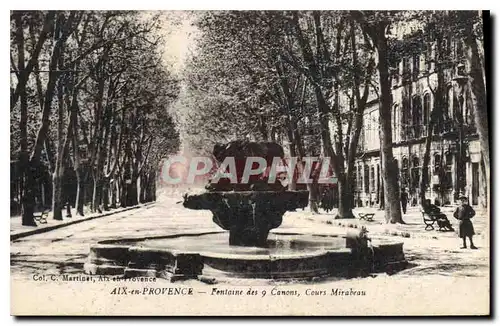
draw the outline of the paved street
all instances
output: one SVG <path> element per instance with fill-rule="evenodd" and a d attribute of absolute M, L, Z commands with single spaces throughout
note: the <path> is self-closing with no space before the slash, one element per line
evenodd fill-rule
<path fill-rule="evenodd" d="M 100 240 L 109 239 L 117 239 L 125 237 L 135 237 L 151 235 L 164 235 L 183 230 L 191 230 L 195 228 L 205 228 L 214 229 L 218 228 L 211 221 L 209 214 L 194 214 L 184 209 L 175 209 L 174 202 L 163 202 L 158 204 L 95 219 L 44 233 L 30 236 L 11 242 L 11 258 L 12 272 L 22 274 L 45 271 L 49 273 L 81 273 L 83 264 L 89 251 L 89 246 Z"/>
<path fill-rule="evenodd" d="M 21 314 L 36 311 L 42 314 L 54 314 L 60 311 L 70 314 L 85 315 L 91 312 L 97 314 L 201 314 L 240 313 L 242 305 L 248 307 L 245 312 L 249 314 L 265 314 L 274 310 L 267 310 L 271 305 L 284 314 L 308 314 L 310 305 L 317 307 L 316 314 L 352 314 L 354 305 L 364 315 L 375 315 L 398 312 L 405 314 L 421 314 L 486 313 L 488 309 L 489 288 L 487 239 L 484 232 L 486 216 L 479 215 L 475 219 L 476 232 L 481 233 L 476 240 L 478 250 L 459 250 L 460 240 L 454 232 L 425 231 L 418 210 L 412 210 L 404 217 L 408 225 L 400 226 L 383 224 L 383 212 L 372 210 L 376 214 L 373 222 L 365 222 L 374 238 L 381 236 L 404 242 L 405 254 L 410 263 L 410 268 L 391 276 L 381 273 L 373 277 L 349 279 L 326 279 L 311 281 L 285 281 L 256 279 L 220 280 L 217 285 L 210 285 L 194 280 L 181 282 L 174 285 L 160 279 L 153 285 L 146 283 L 128 284 L 134 288 L 157 286 L 194 287 L 200 294 L 191 298 L 187 297 L 114 296 L 110 294 L 118 283 L 114 283 L 40 282 L 35 281 L 33 275 L 62 274 L 82 275 L 82 267 L 87 257 L 89 246 L 99 240 L 162 235 L 184 232 L 221 230 L 212 222 L 210 212 L 188 210 L 176 203 L 181 197 L 163 196 L 158 202 L 152 205 L 91 220 L 35 235 L 28 236 L 11 242 L 11 292 L 14 311 Z M 248 298 L 214 298 L 208 294 L 213 286 L 244 290 L 250 287 L 270 291 L 272 287 L 284 290 L 288 289 L 302 293 L 312 290 L 353 289 L 366 291 L 367 295 L 363 297 L 307 297 L 296 299 L 284 297 L 277 301 L 273 295 L 251 301 L 253 305 L 248 306 Z M 275 231 L 291 231 L 344 234 L 347 228 L 338 224 L 361 224 L 353 220 L 333 220 L 333 213 L 314 215 L 306 211 L 300 211 L 285 214 L 283 225 Z M 386 235 L 396 230 L 412 233 L 410 238 Z M 382 305 L 374 305 L 374 300 L 391 297 Z"/>
<path fill-rule="evenodd" d="M 81 273 L 83 264 L 87 256 L 90 245 L 104 239 L 117 239 L 129 237 L 156 236 L 187 232 L 221 230 L 212 221 L 210 212 L 184 209 L 178 202 L 180 198 L 165 195 L 153 205 L 94 219 L 47 232 L 22 238 L 11 242 L 11 264 L 13 274 L 29 274 L 42 271 L 49 273 Z M 411 208 L 405 216 L 406 225 L 385 225 L 383 211 L 367 208 L 361 208 L 356 211 L 375 212 L 374 222 L 354 220 L 333 220 L 334 213 L 315 215 L 301 210 L 285 214 L 283 225 L 275 231 L 294 230 L 302 232 L 327 233 L 345 233 L 348 226 L 366 225 L 373 237 L 383 236 L 404 242 L 405 252 L 413 267 L 401 273 L 401 275 L 429 274 L 475 276 L 484 276 L 488 274 L 487 217 L 480 211 L 474 220 L 477 235 L 475 241 L 480 250 L 460 249 L 461 241 L 454 232 L 425 231 L 418 208 Z M 451 217 L 451 208 L 446 211 L 456 228 L 457 222 Z M 398 236 L 407 233 L 408 238 Z"/>

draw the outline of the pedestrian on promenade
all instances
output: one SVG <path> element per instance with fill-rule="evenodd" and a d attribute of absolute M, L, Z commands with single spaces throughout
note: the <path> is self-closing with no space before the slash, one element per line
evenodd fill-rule
<path fill-rule="evenodd" d="M 454 217 L 460 221 L 459 226 L 459 235 L 463 240 L 463 245 L 461 249 L 467 248 L 466 243 L 466 238 L 468 237 L 470 241 L 470 249 L 477 249 L 473 243 L 473 235 L 475 234 L 473 225 L 471 219 L 475 216 L 475 212 L 473 208 L 468 204 L 468 197 L 462 196 L 458 199 L 461 201 L 461 205 L 456 209 L 454 213 Z"/>
<path fill-rule="evenodd" d="M 334 208 L 334 204 L 333 191 L 329 186 L 323 188 L 321 198 L 321 208 L 323 209 L 328 213 Z"/>
<path fill-rule="evenodd" d="M 403 187 L 401 191 L 401 202 L 403 213 L 404 214 L 406 214 L 407 209 L 408 197 L 408 193 L 407 193 L 405 188 Z"/>

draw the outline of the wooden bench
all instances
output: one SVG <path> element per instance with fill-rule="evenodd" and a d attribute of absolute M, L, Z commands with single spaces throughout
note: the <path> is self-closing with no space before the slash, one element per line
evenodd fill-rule
<path fill-rule="evenodd" d="M 50 212 L 50 209 L 44 209 L 43 211 L 39 212 L 35 212 L 33 213 L 35 221 L 40 223 L 41 224 L 46 224 L 47 222 L 48 213 Z"/>
<path fill-rule="evenodd" d="M 436 221 L 436 216 L 430 215 L 424 211 L 422 209 L 421 213 L 422 213 L 423 220 L 425 224 L 425 230 L 434 230 L 434 226 L 433 225 Z"/>
<path fill-rule="evenodd" d="M 359 214 L 359 218 L 360 220 L 373 221 L 373 218 L 375 214 L 373 213 L 357 213 Z"/>

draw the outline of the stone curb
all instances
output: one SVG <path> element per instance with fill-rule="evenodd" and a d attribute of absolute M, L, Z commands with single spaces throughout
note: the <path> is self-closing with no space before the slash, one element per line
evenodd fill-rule
<path fill-rule="evenodd" d="M 395 230 L 385 229 L 384 231 L 379 234 L 382 234 L 388 236 L 408 238 L 436 239 L 438 235 L 432 235 L 422 234 L 419 232 L 399 230 Z M 344 227 L 349 228 L 361 228 L 362 226 L 366 226 L 369 230 L 369 225 L 365 225 L 354 223 L 340 223 L 342 222 L 334 223 L 336 222 L 328 223 L 327 221 L 327 224 Z"/>
<path fill-rule="evenodd" d="M 385 228 L 381 231 L 373 231 L 370 233 L 381 235 L 395 237 L 409 238 L 420 239 L 438 239 L 441 232 L 433 233 L 431 229 L 431 231 L 424 231 L 428 233 L 417 231 L 394 230 L 392 229 Z M 315 221 L 329 225 L 346 228 L 360 229 L 364 225 L 370 232 L 370 224 L 359 224 L 358 222 L 359 220 L 354 218 L 350 219 L 334 219 L 316 220 L 311 217 L 307 217 L 304 219 L 311 221 Z M 476 233 L 479 237 L 483 232 L 479 233 Z M 422 229 L 426 226 L 422 223 Z M 374 224 L 380 226 L 385 224 Z"/>
<path fill-rule="evenodd" d="M 72 220 L 68 220 L 62 223 L 50 226 L 40 227 L 31 230 L 14 233 L 10 235 L 10 241 L 12 241 L 29 236 L 43 233 L 51 231 L 56 229 L 83 222 L 120 213 L 135 209 L 137 209 L 150 206 L 155 204 L 155 202 L 151 202 L 130 207 L 127 207 L 120 210 L 115 210 L 97 215 L 86 217 L 80 219 Z"/>
<path fill-rule="evenodd" d="M 409 238 L 420 239 L 429 239 L 433 240 L 438 239 L 439 235 L 444 232 L 434 233 L 430 233 L 436 230 L 431 230 L 430 232 L 426 231 L 427 233 L 418 232 L 412 231 L 396 230 L 384 229 L 384 231 L 380 233 L 381 232 L 372 232 L 375 234 L 381 234 L 386 236 L 397 237 Z M 327 223 L 327 224 L 349 228 L 361 228 L 361 226 L 368 226 L 366 225 L 357 224 L 351 223 Z M 484 233 L 480 232 L 475 235 L 480 236 Z M 455 230 L 453 233 L 459 236 Z M 450 233 L 449 231 L 445 233 Z"/>

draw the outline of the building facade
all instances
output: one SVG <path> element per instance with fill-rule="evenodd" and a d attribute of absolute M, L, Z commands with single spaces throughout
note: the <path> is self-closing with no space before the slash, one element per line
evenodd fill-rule
<path fill-rule="evenodd" d="M 472 205 L 486 205 L 485 185 L 479 139 L 474 125 L 470 95 L 466 82 L 461 42 L 449 43 L 450 58 L 454 59 L 442 70 L 445 83 L 444 101 L 433 133 L 428 170 L 428 184 L 425 197 L 438 205 L 454 204 L 459 194 L 465 194 Z M 393 105 L 392 110 L 392 128 L 393 154 L 397 164 L 397 171 L 390 171 L 398 174 L 400 187 L 407 190 L 410 200 L 409 205 L 415 206 L 420 205 L 420 185 L 426 140 L 429 133 L 428 124 L 433 107 L 437 86 L 437 72 L 434 62 L 430 59 L 434 54 L 435 48 L 427 54 L 416 54 L 404 58 L 393 68 L 391 72 Z M 364 113 L 363 130 L 360 140 L 358 157 L 356 161 L 354 202 L 356 206 L 380 206 L 383 185 L 381 175 L 378 99 L 374 99 L 368 103 Z"/>

